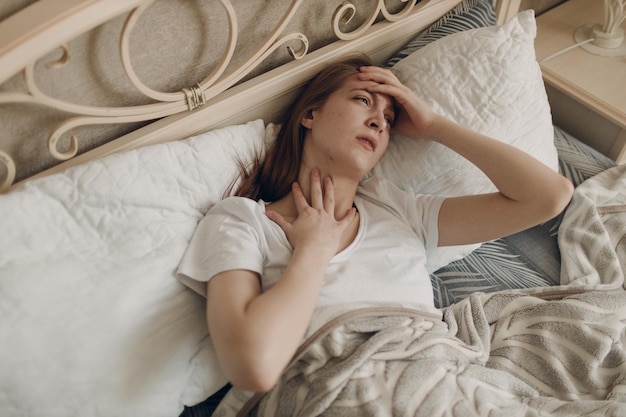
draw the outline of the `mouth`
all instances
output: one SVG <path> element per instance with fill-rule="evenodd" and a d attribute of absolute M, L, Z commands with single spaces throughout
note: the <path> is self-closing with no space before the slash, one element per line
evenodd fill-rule
<path fill-rule="evenodd" d="M 362 146 L 368 150 L 372 151 L 376 151 L 375 150 L 377 146 L 377 143 L 375 139 L 369 136 L 358 136 L 357 139 Z"/>

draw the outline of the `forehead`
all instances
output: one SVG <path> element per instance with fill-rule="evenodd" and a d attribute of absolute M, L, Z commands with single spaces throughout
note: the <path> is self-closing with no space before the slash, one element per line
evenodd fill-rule
<path fill-rule="evenodd" d="M 364 81 L 359 79 L 357 74 L 353 74 L 348 77 L 345 81 L 341 89 L 347 92 L 357 92 L 362 91 L 367 92 L 374 98 L 376 102 L 382 104 L 385 108 L 389 108 L 391 110 L 395 110 L 395 100 L 391 96 L 384 94 L 376 93 L 372 93 L 367 89 L 377 84 L 375 81 Z"/>

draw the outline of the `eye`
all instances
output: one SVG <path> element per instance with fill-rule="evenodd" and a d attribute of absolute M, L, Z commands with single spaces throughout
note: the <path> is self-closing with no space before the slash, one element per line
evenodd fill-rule
<path fill-rule="evenodd" d="M 395 120 L 394 119 L 390 117 L 386 117 L 385 119 L 388 127 L 392 128 L 394 124 L 395 122 Z"/>
<path fill-rule="evenodd" d="M 355 98 L 355 99 L 360 101 L 367 105 L 369 105 L 370 102 L 368 98 L 364 96 L 359 96 Z"/>

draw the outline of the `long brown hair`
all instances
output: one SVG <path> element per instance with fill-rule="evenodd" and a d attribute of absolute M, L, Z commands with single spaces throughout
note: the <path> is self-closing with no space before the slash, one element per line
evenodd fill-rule
<path fill-rule="evenodd" d="M 358 73 L 360 67 L 373 65 L 371 59 L 365 55 L 352 55 L 327 67 L 310 80 L 284 116 L 281 124 L 281 128 L 274 143 L 268 150 L 264 161 L 258 154 L 249 170 L 242 166 L 241 181 L 234 194 L 238 196 L 246 197 L 256 200 L 262 199 L 267 202 L 273 202 L 279 200 L 290 192 L 292 183 L 297 181 L 302 157 L 303 146 L 306 130 L 301 124 L 303 117 L 313 110 L 321 107 L 332 93 L 339 89 L 350 75 Z"/>

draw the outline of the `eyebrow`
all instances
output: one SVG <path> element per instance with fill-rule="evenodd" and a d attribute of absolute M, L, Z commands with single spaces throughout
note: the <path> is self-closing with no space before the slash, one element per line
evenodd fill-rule
<path fill-rule="evenodd" d="M 390 97 L 390 101 L 389 105 L 384 109 L 392 112 L 395 118 L 397 114 L 398 108 L 396 103 L 393 97 L 384 95 L 380 93 L 373 93 L 364 88 L 360 87 L 356 87 L 351 90 L 351 92 L 364 92 L 368 94 L 377 100 L 381 97 Z"/>

